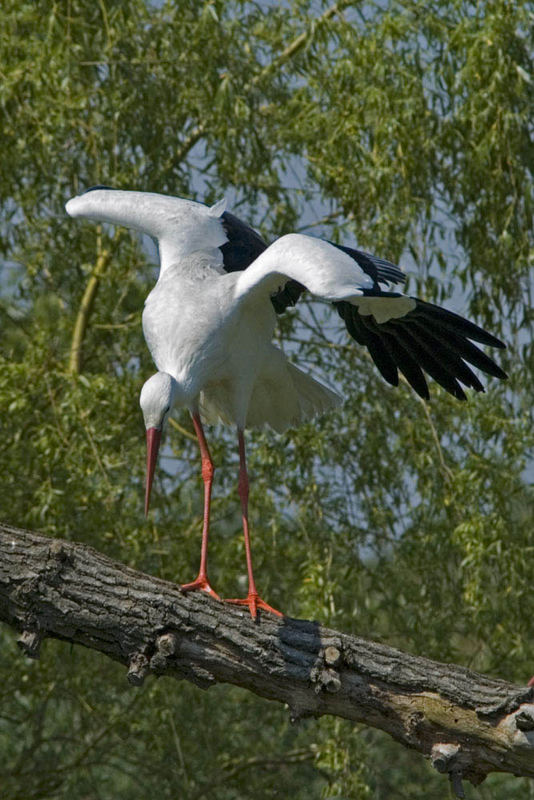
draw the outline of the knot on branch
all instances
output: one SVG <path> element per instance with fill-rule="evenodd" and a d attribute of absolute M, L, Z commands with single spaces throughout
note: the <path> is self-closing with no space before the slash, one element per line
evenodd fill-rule
<path fill-rule="evenodd" d="M 319 651 L 318 657 L 310 672 L 310 679 L 314 685 L 314 690 L 316 694 L 326 691 L 330 693 L 337 693 L 341 688 L 341 679 L 338 670 L 343 661 L 341 646 L 329 645 Z"/>
<path fill-rule="evenodd" d="M 438 772 L 443 773 L 448 772 L 457 765 L 460 746 L 456 744 L 446 743 L 437 743 L 432 747 L 431 758 L 432 765 Z"/>
<path fill-rule="evenodd" d="M 134 653 L 130 659 L 127 675 L 127 679 L 130 684 L 136 686 L 141 686 L 144 682 L 145 679 L 150 672 L 150 662 L 148 656 L 143 652 L 139 651 Z"/>
<path fill-rule="evenodd" d="M 68 551 L 63 542 L 55 540 L 50 543 L 48 554 L 49 558 L 45 565 L 42 576 L 50 586 L 56 586 L 60 584 L 61 574 L 65 567 L 74 565 L 73 559 L 71 555 Z"/>
<path fill-rule="evenodd" d="M 324 650 L 324 655 L 323 655 L 325 663 L 330 667 L 339 667 L 342 662 L 342 653 L 341 649 L 333 645 L 328 645 Z"/>
<path fill-rule="evenodd" d="M 195 648 L 192 644 L 180 639 L 175 632 L 167 632 L 158 637 L 155 644 L 155 651 L 149 662 L 150 670 L 160 675 L 168 671 L 190 681 L 202 689 L 207 689 L 216 682 L 215 676 L 207 669 L 197 663 L 194 656 Z"/>
<path fill-rule="evenodd" d="M 24 630 L 17 640 L 17 644 L 24 654 L 28 657 L 34 659 L 38 659 L 40 655 L 40 649 L 44 636 L 39 630 Z"/>
<path fill-rule="evenodd" d="M 528 705 L 522 707 L 515 716 L 515 723 L 518 730 L 525 732 L 534 731 L 534 705 Z"/>
<path fill-rule="evenodd" d="M 462 781 L 465 765 L 461 763 L 461 749 L 459 745 L 448 743 L 436 743 L 433 747 L 431 753 L 431 763 L 438 772 L 443 773 L 448 773 L 452 789 L 456 796 L 460 798 L 465 797 Z"/>
<path fill-rule="evenodd" d="M 168 663 L 177 653 L 179 648 L 178 637 L 173 633 L 165 633 L 157 638 L 155 645 L 155 651 L 150 660 L 150 670 L 161 673 L 166 671 L 168 667 Z"/>
<path fill-rule="evenodd" d="M 50 557 L 56 560 L 60 563 L 63 564 L 67 563 L 72 564 L 72 558 L 66 548 L 64 543 L 58 540 L 54 540 L 50 543 L 49 550 L 49 557 Z"/>

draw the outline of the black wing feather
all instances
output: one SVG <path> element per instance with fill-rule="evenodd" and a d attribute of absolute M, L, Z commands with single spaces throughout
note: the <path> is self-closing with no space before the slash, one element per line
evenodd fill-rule
<path fill-rule="evenodd" d="M 416 314 L 425 320 L 438 321 L 446 328 L 454 333 L 461 334 L 468 339 L 493 347 L 502 348 L 507 346 L 497 338 L 474 323 L 455 313 L 434 304 L 416 298 L 412 298 L 417 301 L 417 307 L 412 313 Z"/>
<path fill-rule="evenodd" d="M 339 315 L 344 321 L 347 329 L 352 338 L 359 344 L 366 347 L 367 337 L 365 333 L 365 329 L 362 330 L 363 326 L 362 318 L 358 313 L 356 308 L 348 302 L 340 301 L 333 304 L 337 309 Z"/>
<path fill-rule="evenodd" d="M 499 347 L 505 346 L 501 341 L 475 324 L 452 312 L 413 297 L 416 307 L 403 316 L 392 318 L 382 323 L 377 323 L 374 316 L 360 314 L 357 306 L 344 301 L 335 304 L 340 315 L 344 320 L 349 334 L 359 343 L 367 347 L 373 360 L 386 380 L 395 385 L 398 368 L 418 394 L 425 399 L 429 398 L 428 386 L 423 373 L 427 373 L 445 389 L 459 399 L 465 400 L 466 396 L 460 383 L 479 392 L 484 391 L 483 384 L 470 368 L 468 363 L 495 377 L 506 378 L 506 373 L 469 339 Z M 392 299 L 401 296 L 397 293 L 373 290 L 364 290 L 364 295 Z"/>
<path fill-rule="evenodd" d="M 290 306 L 295 306 L 301 295 L 305 290 L 305 286 L 294 280 L 290 280 L 278 292 L 271 296 L 271 301 L 276 312 L 276 313 L 281 314 Z"/>
<path fill-rule="evenodd" d="M 112 187 L 105 185 L 95 185 L 90 187 L 82 192 L 82 194 L 86 194 L 92 191 L 104 189 L 107 190 L 114 190 L 114 187 Z"/>
<path fill-rule="evenodd" d="M 421 331 L 416 324 L 408 324 L 406 327 L 409 333 L 422 349 L 432 358 L 434 363 L 438 365 L 440 369 L 447 373 L 451 379 L 463 384 L 468 387 L 476 389 L 476 391 L 484 391 L 483 386 L 465 363 L 449 349 L 441 344 L 441 342 L 428 334 L 428 331 Z"/>
<path fill-rule="evenodd" d="M 464 385 L 469 386 L 479 392 L 484 392 L 485 390 L 482 384 L 455 349 L 453 344 L 447 339 L 440 338 L 427 326 L 421 324 L 419 320 L 414 318 L 411 329 L 420 341 L 424 341 L 434 354 L 448 367 L 450 372 L 456 376 Z"/>
<path fill-rule="evenodd" d="M 417 362 L 396 336 L 384 331 L 381 335 L 384 342 L 396 364 L 410 385 L 422 399 L 428 400 L 430 396 L 428 386 L 423 371 Z"/>
<path fill-rule="evenodd" d="M 375 284 L 382 283 L 403 283 L 405 280 L 405 275 L 401 269 L 396 265 L 384 259 L 379 258 L 369 253 L 335 243 L 327 239 L 329 244 L 344 252 L 356 261 L 361 268 L 369 275 Z"/>
<path fill-rule="evenodd" d="M 365 318 L 358 313 L 356 307 L 347 302 L 341 301 L 334 304 L 340 316 L 344 321 L 350 335 L 361 345 L 367 347 L 374 362 L 387 382 L 395 386 L 398 385 L 398 375 L 396 366 L 387 348 L 374 330 L 370 326 L 365 324 Z"/>
<path fill-rule="evenodd" d="M 367 340 L 367 346 L 373 360 L 381 373 L 387 382 L 394 386 L 398 386 L 398 375 L 397 366 L 381 336 L 376 333 L 366 317 L 360 317 L 366 330 Z"/>
<path fill-rule="evenodd" d="M 223 257 L 224 268 L 226 272 L 243 271 L 263 252 L 267 249 L 268 245 L 258 232 L 230 212 L 225 211 L 221 216 L 223 228 L 226 234 L 228 241 L 220 247 Z"/>
<path fill-rule="evenodd" d="M 425 319 L 425 328 L 432 331 L 440 338 L 442 342 L 446 341 L 448 345 L 452 347 L 456 353 L 469 363 L 488 374 L 501 379 L 505 379 L 509 376 L 494 361 L 469 340 L 446 327 L 442 327 L 439 322 L 433 319 Z"/>
<path fill-rule="evenodd" d="M 409 329 L 403 328 L 400 326 L 395 326 L 395 334 L 416 362 L 426 372 L 438 383 L 450 393 L 458 399 L 462 400 L 466 400 L 466 396 L 457 380 L 449 371 L 446 366 L 436 359 L 433 353 L 425 348 Z"/>

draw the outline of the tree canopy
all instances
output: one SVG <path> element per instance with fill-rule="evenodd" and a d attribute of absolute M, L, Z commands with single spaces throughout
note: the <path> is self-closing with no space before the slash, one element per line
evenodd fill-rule
<path fill-rule="evenodd" d="M 489 379 L 486 392 L 460 404 L 433 383 L 431 403 L 424 403 L 406 386 L 386 386 L 365 351 L 348 339 L 342 322 L 325 304 L 307 301 L 281 318 L 277 334 L 281 347 L 344 394 L 344 408 L 282 436 L 267 432 L 249 434 L 252 543 L 260 592 L 274 607 L 415 652 L 525 684 L 534 671 L 534 566 L 531 525 L 534 367 L 532 293 L 533 33 L 534 4 L 520 0 L 363 3 L 298 0 L 282 4 L 229 0 L 4 1 L 0 44 L 1 83 L 0 244 L 2 252 L 0 370 L 0 515 L 5 521 L 91 544 L 114 558 L 175 582 L 191 580 L 197 567 L 202 509 L 198 451 L 187 413 L 178 414 L 169 431 L 148 521 L 141 514 L 145 440 L 137 393 L 152 368 L 139 323 L 143 302 L 157 275 L 153 250 L 130 231 L 69 221 L 62 208 L 69 197 L 94 184 L 180 195 L 212 203 L 225 194 L 233 211 L 256 226 L 268 240 L 292 230 L 323 234 L 402 264 L 409 274 L 409 292 L 469 316 L 508 342 L 499 362 L 511 377 L 505 384 Z M 292 726 L 285 711 L 234 688 L 216 687 L 207 692 L 163 680 L 128 689 L 122 668 L 89 652 L 48 641 L 39 663 L 21 661 L 11 631 L 1 631 L 0 781 L 5 798 L 121 797 L 246 798 L 442 798 L 443 778 L 381 734 L 329 718 Z M 235 432 L 220 428 L 208 433 L 216 469 L 210 568 L 213 584 L 223 596 L 232 596 L 247 581 L 237 493 Z M 478 797 L 528 798 L 532 791 L 524 780 L 490 777 Z"/>

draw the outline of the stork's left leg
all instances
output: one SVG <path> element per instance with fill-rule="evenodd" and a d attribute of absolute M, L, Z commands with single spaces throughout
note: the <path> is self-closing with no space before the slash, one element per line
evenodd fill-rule
<path fill-rule="evenodd" d="M 249 586 L 247 598 L 241 599 L 230 599 L 225 601 L 237 605 L 247 605 L 254 620 L 257 618 L 257 610 L 260 609 L 267 611 L 279 616 L 283 616 L 283 614 L 266 603 L 261 599 L 256 590 L 253 572 L 250 541 L 248 519 L 248 506 L 249 486 L 246 462 L 244 434 L 242 430 L 238 428 L 239 455 L 240 459 L 239 482 L 238 487 L 242 510 L 242 517 Z"/>

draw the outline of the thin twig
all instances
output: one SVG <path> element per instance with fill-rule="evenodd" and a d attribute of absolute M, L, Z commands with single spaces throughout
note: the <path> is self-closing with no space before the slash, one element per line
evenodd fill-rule
<path fill-rule="evenodd" d="M 418 396 L 417 397 L 423 408 L 435 443 L 440 465 L 448 482 L 452 482 L 453 478 L 453 472 L 446 464 L 438 434 L 430 414 L 427 402 Z"/>
<path fill-rule="evenodd" d="M 172 418 L 169 419 L 169 424 L 177 430 L 183 435 L 195 442 L 197 441 L 196 436 L 178 423 L 177 421 Z"/>
<path fill-rule="evenodd" d="M 102 229 L 100 224 L 97 228 L 97 259 L 86 286 L 79 308 L 75 324 L 70 348 L 68 369 L 71 374 L 76 375 L 81 373 L 83 343 L 92 309 L 100 281 L 111 260 L 112 250 L 102 248 Z M 115 233 L 115 242 L 118 242 L 122 234 L 121 230 Z"/>

